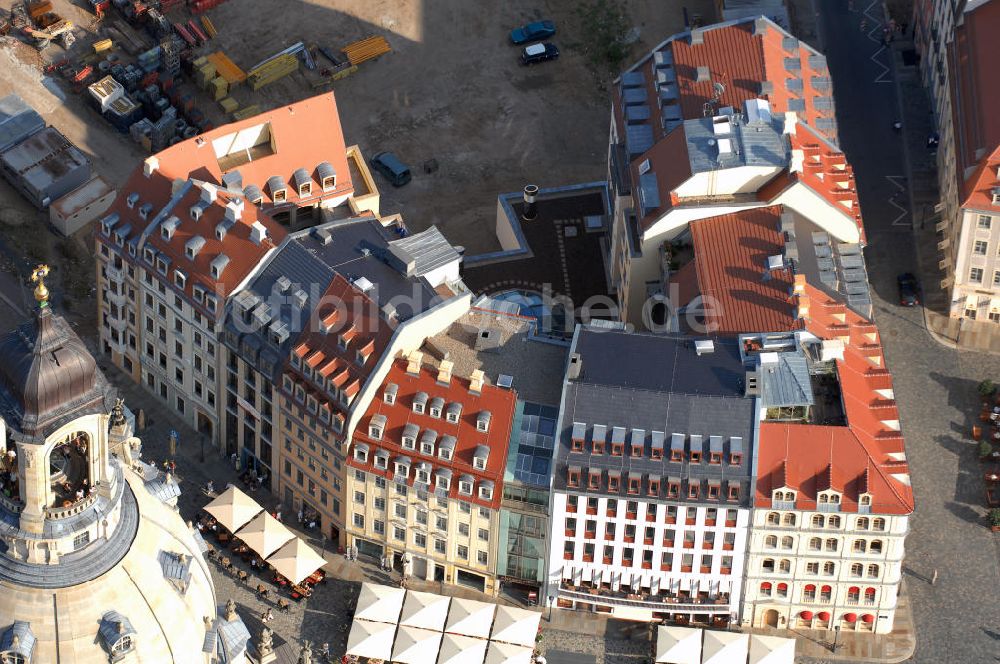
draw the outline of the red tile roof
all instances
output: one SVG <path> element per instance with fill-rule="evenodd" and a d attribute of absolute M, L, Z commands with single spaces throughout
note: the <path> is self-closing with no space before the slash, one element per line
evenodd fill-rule
<path fill-rule="evenodd" d="M 172 260 L 167 282 L 174 288 L 173 269 L 180 268 L 187 276 L 186 296 L 191 297 L 191 287 L 197 282 L 224 298 L 260 263 L 266 251 L 283 239 L 286 233 L 283 227 L 269 218 L 272 214 L 290 209 L 294 205 L 345 197 L 353 191 L 337 106 L 332 93 L 326 93 L 222 127 L 167 148 L 153 157 L 156 167 L 148 177 L 144 172 L 145 164 L 139 166 L 132 174 L 109 212 L 119 214 L 118 228 L 130 225 L 131 231 L 127 239 L 138 238 L 171 201 L 176 184 L 192 180 L 221 186 L 223 174 L 215 150 L 233 142 L 238 132 L 268 125 L 273 153 L 255 155 L 253 160 L 235 167 L 242 177 L 241 186 L 256 185 L 263 193 L 263 203 L 258 207 L 246 201 L 240 220 L 226 235 L 224 241 L 215 241 L 215 226 L 223 218 L 225 202 L 242 196 L 219 192 L 215 204 L 206 209 L 200 221 L 192 220 L 189 210 L 200 194 L 198 183 L 162 219 L 175 215 L 180 223 L 172 240 L 162 240 L 158 231 L 150 232 L 148 242 Z M 287 186 L 287 203 L 272 205 L 267 180 L 274 175 L 282 176 Z M 336 172 L 336 188 L 323 193 L 316 167 L 327 161 Z M 311 194 L 300 199 L 293 174 L 300 167 L 308 172 L 312 183 Z M 197 234 L 207 241 L 193 262 L 185 257 L 185 242 Z M 270 240 L 258 245 L 249 241 L 250 227 L 256 220 L 265 225 Z M 212 279 L 209 263 L 222 252 L 230 259 L 220 280 Z M 119 253 L 126 260 L 133 260 L 112 241 L 98 234 L 98 239 Z M 153 207 L 146 220 L 140 217 L 138 209 L 149 203 Z M 131 209 L 127 202 L 132 193 L 138 194 L 138 202 Z"/>
<path fill-rule="evenodd" d="M 321 376 L 322 380 L 309 379 L 300 370 L 288 365 L 286 373 L 295 383 L 313 390 L 321 403 L 327 403 L 332 410 L 347 413 L 349 409 L 321 388 L 323 380 L 329 380 L 337 389 L 342 390 L 350 397 L 356 395 L 370 375 L 391 340 L 396 324 L 394 320 L 384 318 L 377 304 L 354 286 L 338 272 L 320 299 L 321 304 L 314 316 L 315 323 L 307 325 L 292 350 L 304 363 Z M 358 351 L 366 358 L 362 365 L 357 360 Z M 329 325 L 331 331 L 323 332 L 323 323 Z M 340 339 L 347 341 L 342 349 Z"/>
<path fill-rule="evenodd" d="M 813 77 L 830 77 L 827 69 L 815 70 L 808 59 L 819 54 L 800 41 L 794 50 L 786 51 L 782 42 L 792 36 L 769 21 L 763 30 L 755 35 L 754 20 L 734 24 L 703 29 L 703 42 L 693 45 L 687 37 L 672 39 L 665 48 L 672 52 L 677 81 L 681 114 L 684 119 L 703 118 L 705 105 L 715 97 L 714 83 L 723 83 L 725 89 L 718 101 L 717 107 L 729 106 L 739 110 L 747 99 L 763 98 L 768 100 L 775 113 L 790 111 L 789 102 L 794 99 L 802 99 L 805 111 L 798 111 L 803 120 L 812 124 L 819 118 L 834 118 L 834 108 L 818 110 L 814 102 L 816 97 L 832 97 L 832 88 L 823 91 L 814 87 Z M 697 81 L 697 67 L 708 67 L 711 80 Z M 798 78 L 802 81 L 802 92 L 788 90 L 788 81 Z M 800 70 L 788 72 L 785 60 L 798 59 Z M 657 108 L 654 81 L 649 81 L 653 108 Z M 770 91 L 762 93 L 761 82 L 771 82 Z M 831 131 L 829 138 L 836 140 L 836 131 Z"/>
<path fill-rule="evenodd" d="M 768 256 L 783 255 L 784 241 L 778 227 L 782 206 L 753 209 L 691 222 L 690 226 L 700 295 L 714 300 L 714 304 L 707 303 L 716 334 L 733 335 L 748 332 L 773 332 L 798 328 L 790 293 L 794 277 L 790 269 L 775 271 L 766 279 Z"/>
<path fill-rule="evenodd" d="M 1000 209 L 1000 205 L 993 203 L 993 192 L 994 188 L 1000 187 L 1000 177 L 998 177 L 998 169 L 1000 169 L 1000 144 L 991 153 L 982 159 L 972 176 L 965 182 L 964 199 L 961 204 L 962 207 L 989 212 L 996 214 Z"/>
<path fill-rule="evenodd" d="M 873 495 L 872 513 L 907 514 L 913 511 L 913 492 L 908 483 L 909 468 L 905 460 L 904 441 L 898 425 L 899 416 L 892 393 L 892 380 L 884 359 L 877 329 L 874 324 L 797 276 L 795 286 L 799 309 L 805 318 L 805 329 L 821 339 L 843 341 L 843 358 L 836 361 L 847 426 L 837 426 L 761 423 L 756 505 L 769 508 L 772 490 L 784 485 L 800 490 L 798 509 L 809 509 L 815 502 L 817 486 L 832 463 L 845 488 L 845 509 L 856 510 L 859 487 L 866 486 Z"/>
<path fill-rule="evenodd" d="M 428 365 L 422 366 L 418 375 L 407 373 L 407 359 L 397 359 L 356 430 L 354 439 L 370 446 L 367 464 L 357 461 L 351 453 L 348 458 L 348 465 L 391 478 L 393 474 L 393 460 L 400 456 L 410 457 L 412 466 L 407 483 L 412 486 L 415 474 L 413 469 L 419 461 L 429 463 L 434 469 L 445 468 L 453 471 L 448 496 L 499 509 L 503 491 L 502 484 L 516 404 L 516 392 L 484 383 L 480 394 L 469 392 L 469 379 L 453 376 L 447 385 L 438 382 L 438 371 Z M 462 407 L 459 422 L 453 425 L 443 417 L 432 417 L 426 407 L 424 415 L 413 412 L 413 398 L 419 392 L 426 393 L 428 405 L 436 396 L 442 398 L 445 405 L 458 402 Z M 456 437 L 455 452 L 451 461 L 420 453 L 420 436 L 427 430 L 436 431 L 438 444 L 443 436 Z M 403 428 L 411 423 L 419 427 L 416 450 L 404 449 L 401 445 Z M 381 440 L 369 436 L 369 425 L 374 415 L 386 416 L 386 424 Z M 477 481 L 473 497 L 458 494 L 459 479 L 463 475 L 470 475 Z M 487 445 L 489 452 L 485 471 L 473 468 L 474 453 L 478 445 Z M 389 470 L 378 470 L 372 465 L 376 448 L 390 452 Z M 486 501 L 479 498 L 479 482 L 486 479 L 494 483 L 492 500 Z M 477 417 L 484 410 L 491 414 L 488 433 L 477 430 Z M 393 404 L 384 402 L 384 387 L 390 384 L 398 386 Z"/>

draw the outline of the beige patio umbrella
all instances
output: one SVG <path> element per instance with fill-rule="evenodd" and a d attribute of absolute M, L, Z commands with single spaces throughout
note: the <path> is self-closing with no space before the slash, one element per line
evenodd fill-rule
<path fill-rule="evenodd" d="M 392 649 L 396 628 L 394 624 L 379 623 L 355 619 L 352 624 L 348 639 L 346 654 L 362 657 L 389 660 L 392 654 Z"/>
<path fill-rule="evenodd" d="M 431 630 L 443 631 L 449 610 L 450 597 L 430 593 L 413 591 L 407 591 L 400 617 L 399 624 L 403 626 L 408 626 Z"/>
<path fill-rule="evenodd" d="M 702 629 L 674 626 L 658 626 L 656 642 L 656 663 L 671 664 L 700 664 L 702 653 Z"/>
<path fill-rule="evenodd" d="M 491 637 L 492 641 L 498 641 L 530 647 L 535 645 L 541 613 L 513 607 L 497 605 Z"/>
<path fill-rule="evenodd" d="M 267 558 L 267 562 L 271 565 L 283 576 L 294 584 L 298 584 L 326 563 L 325 559 L 299 538 L 295 537 L 282 546 Z"/>
<path fill-rule="evenodd" d="M 787 638 L 761 635 L 750 635 L 750 645 L 749 664 L 792 664 L 795 660 L 795 640 Z"/>
<path fill-rule="evenodd" d="M 208 504 L 204 509 L 210 514 L 224 527 L 231 532 L 236 531 L 250 521 L 264 509 L 259 504 L 235 486 L 232 486 Z"/>
<path fill-rule="evenodd" d="M 445 633 L 442 638 L 437 660 L 437 664 L 483 664 L 489 642 L 483 639 L 453 634 Z"/>
<path fill-rule="evenodd" d="M 423 629 L 411 626 L 399 625 L 392 651 L 392 661 L 401 664 L 431 664 L 437 661 L 442 635 L 440 631 Z"/>
<path fill-rule="evenodd" d="M 395 627 L 398 622 L 406 591 L 401 588 L 366 582 L 362 584 L 354 615 L 355 619 L 390 623 Z"/>
<path fill-rule="evenodd" d="M 702 655 L 702 664 L 726 664 L 734 662 L 746 662 L 749 654 L 749 635 L 741 633 L 710 630 L 705 630 Z"/>
<path fill-rule="evenodd" d="M 251 520 L 245 526 L 235 533 L 236 537 L 240 538 L 248 547 L 262 557 L 266 558 L 290 540 L 294 538 L 294 534 L 268 513 L 264 512 Z"/>
<path fill-rule="evenodd" d="M 485 664 L 530 664 L 533 651 L 531 647 L 495 641 L 490 641 L 489 644 Z"/>

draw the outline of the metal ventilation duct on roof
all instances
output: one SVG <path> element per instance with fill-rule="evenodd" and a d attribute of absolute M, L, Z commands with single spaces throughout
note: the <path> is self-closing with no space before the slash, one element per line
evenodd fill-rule
<path fill-rule="evenodd" d="M 238 169 L 225 173 L 222 177 L 222 184 L 228 192 L 235 193 L 240 193 L 242 190 L 242 176 Z"/>

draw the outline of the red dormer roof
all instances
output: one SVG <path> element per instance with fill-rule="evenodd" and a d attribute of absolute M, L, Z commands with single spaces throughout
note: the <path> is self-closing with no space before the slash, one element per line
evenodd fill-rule
<path fill-rule="evenodd" d="M 710 305 L 711 324 L 716 325 L 715 334 L 734 335 L 750 331 L 772 332 L 796 329 L 799 325 L 794 315 L 794 305 L 790 298 L 793 276 L 790 269 L 768 270 L 768 256 L 782 256 L 785 242 L 778 229 L 782 206 L 755 209 L 694 221 L 690 225 L 699 292 L 705 298 L 711 298 L 714 303 Z"/>
<path fill-rule="evenodd" d="M 470 391 L 470 380 L 455 376 L 446 384 L 439 382 L 437 369 L 423 365 L 416 374 L 407 373 L 407 359 L 396 359 L 393 364 L 380 390 L 362 418 L 354 435 L 354 443 L 364 443 L 370 447 L 367 463 L 359 462 L 352 454 L 348 456 L 348 465 L 392 479 L 394 472 L 394 459 L 407 456 L 412 462 L 407 484 L 413 485 L 416 465 L 421 462 L 430 464 L 433 478 L 435 470 L 442 468 L 452 471 L 448 496 L 498 509 L 503 491 L 502 483 L 512 428 L 516 401 L 516 391 L 484 384 L 478 394 Z M 439 444 L 445 436 L 455 437 L 454 455 L 450 461 L 438 457 Z M 437 433 L 433 455 L 422 454 L 419 442 L 428 429 Z M 401 444 L 403 431 L 409 424 L 416 428 L 416 449 L 404 449 Z M 489 451 L 485 470 L 474 468 L 473 461 L 477 447 L 485 445 Z M 475 482 L 473 496 L 459 495 L 459 480 L 464 475 L 472 476 Z M 370 436 L 369 426 L 375 416 L 386 418 L 381 439 Z M 389 467 L 385 470 L 374 467 L 375 450 L 383 450 L 389 453 Z M 447 406 L 455 403 L 462 405 L 458 423 L 449 423 L 445 417 Z M 493 483 L 492 499 L 487 501 L 479 498 L 479 485 L 485 480 Z M 426 406 L 423 415 L 413 410 L 414 398 L 419 392 L 427 396 Z M 435 398 L 441 399 L 445 410 L 440 417 L 431 416 L 429 406 Z M 488 432 L 477 429 L 477 419 L 484 411 L 490 414 Z M 396 385 L 395 397 L 392 403 L 385 402 L 385 387 Z"/>
<path fill-rule="evenodd" d="M 871 322 L 808 283 L 799 274 L 795 285 L 799 309 L 803 312 L 806 330 L 821 339 L 844 341 L 843 358 L 836 361 L 843 404 L 847 422 L 846 426 L 807 425 L 763 422 L 760 430 L 758 490 L 756 500 L 758 507 L 770 507 L 771 492 L 780 486 L 773 483 L 774 473 L 782 464 L 803 479 L 796 508 L 809 509 L 814 505 L 817 491 L 832 488 L 844 491 L 843 510 L 856 511 L 858 496 L 866 490 L 873 495 L 872 513 L 907 514 L 913 511 L 913 497 L 903 439 L 898 422 L 899 416 L 892 393 L 892 381 L 878 342 L 877 330 Z"/>
<path fill-rule="evenodd" d="M 793 174 L 793 179 L 806 185 L 829 203 L 840 212 L 852 219 L 857 226 L 864 243 L 864 230 L 854 174 L 843 152 L 810 126 L 797 123 L 795 132 L 790 135 L 791 146 L 792 150 L 802 150 L 803 158 L 802 171 Z"/>
<path fill-rule="evenodd" d="M 1000 210 L 1000 204 L 993 204 L 993 191 L 996 189 L 1000 190 L 1000 177 L 997 172 L 1000 168 L 1000 144 L 990 154 L 983 158 L 973 174 L 965 183 L 965 189 L 963 193 L 964 199 L 961 204 L 962 207 L 997 214 Z"/>
<path fill-rule="evenodd" d="M 303 371 L 292 366 L 288 367 L 287 374 L 295 382 L 319 391 L 320 402 L 327 402 L 336 410 L 348 410 L 319 385 L 326 379 L 336 388 L 342 390 L 350 397 L 357 393 L 372 372 L 379 358 L 388 346 L 396 326 L 395 321 L 384 318 L 377 304 L 353 285 L 338 272 L 320 299 L 321 304 L 313 317 L 316 321 L 328 319 L 332 311 L 339 312 L 334 326 L 325 330 L 321 325 L 309 323 L 297 342 L 292 353 L 301 359 L 301 366 L 309 366 L 314 376 L 308 379 Z M 352 330 L 351 339 L 345 339 L 341 333 L 346 329 Z M 345 348 L 340 345 L 342 337 L 347 341 Z M 364 360 L 363 364 L 359 362 L 359 351 Z"/>

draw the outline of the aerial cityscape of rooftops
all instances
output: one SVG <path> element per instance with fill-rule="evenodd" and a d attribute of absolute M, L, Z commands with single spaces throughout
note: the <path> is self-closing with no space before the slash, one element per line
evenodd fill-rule
<path fill-rule="evenodd" d="M 271 664 L 779 664 L 833 662 L 985 662 L 995 658 L 1000 605 L 1000 245 L 993 245 L 993 219 L 1000 221 L 1000 131 L 991 66 L 1000 56 L 1000 0 L 579 0 L 531 4 L 526 0 L 310 0 L 3 0 L 0 16 L 0 663 Z"/>

